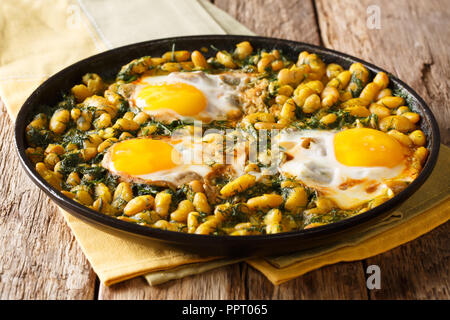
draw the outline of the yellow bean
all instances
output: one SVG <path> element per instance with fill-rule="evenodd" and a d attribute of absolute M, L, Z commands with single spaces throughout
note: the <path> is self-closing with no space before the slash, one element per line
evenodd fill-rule
<path fill-rule="evenodd" d="M 268 68 L 275 59 L 276 58 L 272 55 L 267 55 L 259 60 L 257 64 L 257 68 L 258 72 L 262 73 L 266 72 L 266 68 Z"/>
<path fill-rule="evenodd" d="M 388 130 L 388 135 L 392 136 L 394 138 L 402 144 L 407 147 L 411 147 L 413 144 L 412 140 L 409 137 L 409 136 L 402 133 L 396 130 L 390 130 L 389 132 Z"/>
<path fill-rule="evenodd" d="M 404 105 L 405 101 L 404 98 L 395 96 L 386 96 L 377 101 L 377 103 L 381 104 L 391 109 L 393 109 L 398 107 L 402 105 Z"/>
<path fill-rule="evenodd" d="M 290 120 L 294 120 L 295 118 L 295 111 L 296 107 L 293 99 L 288 99 L 284 104 L 282 108 L 280 113 L 280 117 L 283 118 Z"/>
<path fill-rule="evenodd" d="M 155 210 L 160 217 L 162 218 L 166 218 L 169 212 L 170 207 L 172 200 L 172 196 L 170 193 L 164 192 L 160 192 L 156 195 L 155 200 Z"/>
<path fill-rule="evenodd" d="M 377 115 L 378 119 L 380 120 L 386 117 L 391 115 L 391 110 L 382 105 L 376 103 L 372 103 L 369 108 L 369 111 L 373 114 Z"/>
<path fill-rule="evenodd" d="M 110 114 L 106 113 L 102 113 L 94 122 L 94 127 L 98 129 L 106 128 L 107 127 L 111 126 L 111 118 Z"/>
<path fill-rule="evenodd" d="M 386 88 L 382 90 L 381 90 L 377 96 L 376 99 L 378 101 L 384 97 L 391 96 L 392 96 L 392 93 L 391 89 Z"/>
<path fill-rule="evenodd" d="M 232 56 L 228 53 L 223 51 L 218 51 L 216 55 L 216 58 L 219 63 L 223 65 L 227 68 L 233 69 L 237 67 L 233 60 Z"/>
<path fill-rule="evenodd" d="M 130 216 L 142 211 L 152 209 L 154 205 L 154 200 L 153 196 L 149 195 L 144 195 L 136 197 L 134 199 L 130 200 L 124 208 L 123 211 L 125 215 Z"/>
<path fill-rule="evenodd" d="M 79 84 L 81 85 L 76 85 L 73 87 L 72 87 L 71 91 L 77 102 L 82 102 L 87 98 L 93 95 L 93 93 L 83 84 Z"/>
<path fill-rule="evenodd" d="M 253 124 L 257 122 L 275 122 L 275 118 L 273 114 L 260 112 L 258 112 L 245 116 L 242 121 L 251 124 Z"/>
<path fill-rule="evenodd" d="M 281 129 L 285 127 L 285 124 L 281 123 L 271 123 L 263 122 L 259 122 L 254 124 L 255 129 L 260 130 L 268 130 L 277 129 Z"/>
<path fill-rule="evenodd" d="M 140 125 L 134 121 L 123 118 L 117 120 L 113 127 L 114 129 L 118 129 L 122 131 L 135 131 L 139 129 Z"/>
<path fill-rule="evenodd" d="M 359 97 L 371 102 L 375 99 L 378 94 L 380 90 L 380 88 L 378 84 L 374 82 L 371 82 L 366 85 L 360 94 L 360 96 Z"/>
<path fill-rule="evenodd" d="M 287 97 L 290 97 L 292 94 L 294 90 L 290 85 L 283 85 L 278 89 L 278 93 L 279 95 L 283 95 Z"/>
<path fill-rule="evenodd" d="M 247 202 L 248 207 L 252 208 L 253 209 L 258 209 L 262 210 L 264 209 L 275 208 L 281 205 L 283 201 L 283 199 L 280 195 L 274 194 L 264 194 L 264 195 L 252 198 L 250 198 Z"/>
<path fill-rule="evenodd" d="M 165 220 L 159 220 L 153 224 L 153 227 L 159 229 L 171 231 L 178 231 L 178 227 L 176 225 Z"/>
<path fill-rule="evenodd" d="M 188 233 L 195 233 L 196 230 L 201 220 L 200 214 L 197 212 L 191 212 L 188 214 L 187 221 Z"/>
<path fill-rule="evenodd" d="M 350 115 L 358 117 L 366 117 L 370 116 L 371 113 L 366 107 L 362 106 L 349 106 L 351 107 L 346 107 L 345 110 L 346 111 L 350 113 Z"/>
<path fill-rule="evenodd" d="M 195 206 L 196 211 L 209 214 L 211 213 L 211 207 L 208 202 L 208 200 L 206 196 L 203 192 L 197 192 L 194 197 L 193 202 L 194 208 Z"/>
<path fill-rule="evenodd" d="M 117 208 L 120 209 L 124 208 L 127 202 L 128 203 L 133 197 L 133 193 L 130 184 L 127 182 L 121 182 L 116 188 L 115 193 L 114 191 L 113 201 L 112 205 Z"/>
<path fill-rule="evenodd" d="M 208 68 L 208 64 L 205 58 L 201 52 L 196 50 L 194 51 L 193 51 L 191 55 L 191 59 L 194 64 L 195 67 L 201 69 L 206 69 Z"/>
<path fill-rule="evenodd" d="M 419 161 L 422 165 L 424 164 L 426 159 L 427 159 L 429 151 L 425 147 L 421 146 L 422 147 L 417 148 L 415 152 L 414 151 L 413 159 L 415 159 Z"/>
<path fill-rule="evenodd" d="M 302 105 L 302 109 L 304 113 L 312 113 L 318 110 L 321 106 L 321 102 L 320 98 L 317 94 L 313 94 L 306 98 L 306 99 L 303 106 Z"/>
<path fill-rule="evenodd" d="M 337 119 L 337 118 L 336 114 L 332 113 L 331 113 L 324 116 L 320 119 L 320 122 L 326 125 L 328 125 L 334 123 Z"/>
<path fill-rule="evenodd" d="M 101 198 L 104 202 L 110 203 L 112 200 L 112 196 L 111 192 L 107 186 L 103 183 L 100 183 L 95 186 L 95 195 L 97 198 Z"/>
<path fill-rule="evenodd" d="M 250 174 L 246 174 L 239 177 L 228 183 L 220 190 L 220 194 L 226 197 L 229 197 L 237 193 L 244 191 L 255 184 L 256 182 L 256 177 Z"/>
<path fill-rule="evenodd" d="M 381 120 L 379 124 L 380 130 L 386 132 L 391 129 L 394 129 L 399 131 L 403 133 L 409 132 L 415 128 L 415 125 L 408 119 L 405 117 L 396 115 L 394 116 L 389 116 L 382 119 Z"/>
<path fill-rule="evenodd" d="M 339 91 L 334 87 L 327 86 L 323 91 L 321 95 L 322 99 L 322 107 L 327 108 L 331 107 L 332 106 L 338 101 L 339 97 Z"/>
<path fill-rule="evenodd" d="M 416 130 L 409 134 L 409 137 L 416 146 L 424 146 L 426 142 L 426 138 L 424 133 L 420 130 Z"/>
<path fill-rule="evenodd" d="M 388 86 L 389 82 L 389 78 L 386 73 L 382 72 L 380 72 L 374 77 L 373 82 L 377 84 L 379 88 L 379 90 L 383 90 L 384 89 Z"/>
<path fill-rule="evenodd" d="M 410 120 L 412 123 L 416 124 L 420 119 L 420 115 L 418 113 L 412 112 L 406 112 L 401 115 L 403 116 Z"/>
<path fill-rule="evenodd" d="M 57 134 L 61 134 L 65 131 L 67 123 L 69 122 L 70 118 L 70 114 L 68 110 L 64 109 L 59 109 L 54 112 L 49 124 L 49 129 L 55 133 Z"/>
<path fill-rule="evenodd" d="M 303 209 L 306 207 L 308 199 L 308 195 L 303 187 L 295 187 L 289 194 L 286 200 L 285 205 L 285 209 L 293 213 L 298 213 Z"/>
<path fill-rule="evenodd" d="M 150 117 L 147 113 L 143 112 L 139 112 L 138 114 L 134 116 L 132 120 L 140 125 L 144 124 Z"/>
<path fill-rule="evenodd" d="M 250 55 L 253 51 L 253 49 L 251 45 L 248 41 L 243 41 L 245 42 L 238 43 L 236 46 L 235 53 L 237 56 L 239 60 L 243 60 Z"/>
<path fill-rule="evenodd" d="M 278 209 L 271 209 L 264 217 L 264 223 L 267 225 L 280 223 L 282 218 L 282 214 L 280 210 Z"/>
<path fill-rule="evenodd" d="M 191 212 L 195 211 L 195 209 L 191 201 L 187 200 L 182 200 L 178 205 L 177 210 L 176 210 L 170 214 L 170 219 L 179 222 L 186 222 L 188 214 Z"/>
<path fill-rule="evenodd" d="M 181 62 L 189 60 L 189 59 L 191 55 L 189 51 L 183 50 L 181 51 L 170 51 L 163 54 L 162 57 L 164 59 L 167 61 L 174 61 Z"/>
<path fill-rule="evenodd" d="M 326 68 L 326 74 L 328 78 L 330 80 L 338 76 L 343 70 L 342 66 L 339 65 L 334 63 L 330 63 Z"/>

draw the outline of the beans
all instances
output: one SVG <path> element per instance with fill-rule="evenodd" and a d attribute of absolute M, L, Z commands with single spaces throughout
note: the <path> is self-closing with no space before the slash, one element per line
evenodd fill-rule
<path fill-rule="evenodd" d="M 293 213 L 298 213 L 303 209 L 306 207 L 308 200 L 308 196 L 305 189 L 302 187 L 294 187 L 296 188 L 292 189 L 287 198 L 285 204 L 285 209 Z"/>
<path fill-rule="evenodd" d="M 413 159 L 415 159 L 421 163 L 419 164 L 423 165 L 425 162 L 428 156 L 429 150 L 422 146 L 418 148 L 417 148 L 413 155 Z"/>
<path fill-rule="evenodd" d="M 249 208 L 262 210 L 264 209 L 275 208 L 281 205 L 283 201 L 283 199 L 280 195 L 274 194 L 264 194 L 264 195 L 252 198 L 247 201 L 247 204 Z"/>
<path fill-rule="evenodd" d="M 290 85 L 283 85 L 278 89 L 278 93 L 279 95 L 283 95 L 287 97 L 290 97 L 292 94 L 294 90 Z"/>
<path fill-rule="evenodd" d="M 326 74 L 328 78 L 330 80 L 338 76 L 343 70 L 342 66 L 339 65 L 334 63 L 330 63 L 326 68 Z"/>
<path fill-rule="evenodd" d="M 401 114 L 413 123 L 416 124 L 420 119 L 420 115 L 416 113 L 412 112 L 406 112 Z"/>
<path fill-rule="evenodd" d="M 399 131 L 403 133 L 409 132 L 415 128 L 415 126 L 410 120 L 405 117 L 401 116 L 389 116 L 382 119 L 379 124 L 380 129 L 385 132 L 391 129 L 394 129 Z"/>
<path fill-rule="evenodd" d="M 248 41 L 243 41 L 245 42 L 238 43 L 236 46 L 235 53 L 238 57 L 239 60 L 243 60 L 247 57 L 252 53 L 253 49 L 251 45 Z"/>
<path fill-rule="evenodd" d="M 409 137 L 411 140 L 415 145 L 420 147 L 425 145 L 426 143 L 426 138 L 424 133 L 420 130 L 416 130 L 409 134 Z"/>
<path fill-rule="evenodd" d="M 106 140 L 99 144 L 97 148 L 97 152 L 100 153 L 107 149 L 108 148 L 116 142 L 119 141 L 115 138 L 110 138 Z"/>
<path fill-rule="evenodd" d="M 179 222 L 186 222 L 188 214 L 191 212 L 195 211 L 195 209 L 191 201 L 187 200 L 182 200 L 178 205 L 177 210 L 176 210 L 170 214 L 170 219 Z"/>
<path fill-rule="evenodd" d="M 285 124 L 279 123 L 273 123 L 261 122 L 257 122 L 259 123 L 255 123 L 254 127 L 258 130 L 268 130 L 277 129 L 281 129 L 285 127 Z"/>
<path fill-rule="evenodd" d="M 140 125 L 134 121 L 123 118 L 119 119 L 118 119 L 113 127 L 114 128 L 123 131 L 135 131 L 139 129 Z"/>
<path fill-rule="evenodd" d="M 358 117 L 366 117 L 370 116 L 371 113 L 366 107 L 362 106 L 351 106 L 345 108 L 345 111 L 347 111 L 351 114 L 350 115 Z"/>
<path fill-rule="evenodd" d="M 174 61 L 181 62 L 189 60 L 189 59 L 191 55 L 189 51 L 183 50 L 181 51 L 173 51 L 175 52 L 170 51 L 163 54 L 162 58 L 166 60 L 167 61 Z"/>
<path fill-rule="evenodd" d="M 188 233 L 194 233 L 196 230 L 201 220 L 200 214 L 197 212 L 191 212 L 188 214 L 187 221 Z"/>
<path fill-rule="evenodd" d="M 50 153 L 54 153 L 58 155 L 61 155 L 65 153 L 65 152 L 64 148 L 60 145 L 56 144 L 49 144 L 45 150 L 46 155 L 47 154 Z"/>
<path fill-rule="evenodd" d="M 112 196 L 111 192 L 107 186 L 103 183 L 98 183 L 95 187 L 95 195 L 97 198 L 101 198 L 104 202 L 110 203 L 112 200 Z"/>
<path fill-rule="evenodd" d="M 255 113 L 248 115 L 247 116 L 243 118 L 243 122 L 248 122 L 246 123 L 254 124 L 257 122 L 275 122 L 275 116 L 269 113 L 258 112 L 260 113 Z"/>
<path fill-rule="evenodd" d="M 378 104 L 381 104 L 391 109 L 397 108 L 405 103 L 404 99 L 402 97 L 392 96 L 386 96 L 377 101 Z"/>
<path fill-rule="evenodd" d="M 169 210 L 172 200 L 172 195 L 169 193 L 164 192 L 160 192 L 156 195 L 155 200 L 155 210 L 160 217 L 162 218 L 166 218 L 169 212 Z"/>
<path fill-rule="evenodd" d="M 283 106 L 280 113 L 280 117 L 286 119 L 290 120 L 294 120 L 295 118 L 295 111 L 296 107 L 294 102 L 293 99 L 288 99 Z M 320 100 L 319 98 L 319 102 L 320 104 Z"/>
<path fill-rule="evenodd" d="M 323 91 L 321 95 L 322 97 L 322 101 L 321 103 L 323 108 L 329 108 L 335 104 L 338 101 L 339 97 L 339 91 L 334 87 L 327 86 Z"/>
<path fill-rule="evenodd" d="M 406 135 L 396 130 L 391 130 L 387 133 L 394 138 L 402 144 L 407 147 L 411 147 L 413 144 L 412 140 L 410 139 L 408 135 Z"/>
<path fill-rule="evenodd" d="M 225 52 L 221 51 L 220 51 L 216 53 L 216 58 L 219 63 L 223 65 L 227 68 L 233 69 L 237 67 L 237 66 L 234 62 L 231 55 Z"/>
<path fill-rule="evenodd" d="M 380 86 L 376 83 L 374 82 L 370 82 L 372 83 L 369 83 L 365 86 L 360 95 L 360 98 L 364 99 L 370 102 L 374 100 L 378 94 L 380 90 Z"/>
<path fill-rule="evenodd" d="M 120 210 L 124 208 L 127 203 L 133 199 L 133 193 L 131 187 L 128 182 L 121 182 L 116 188 L 115 192 L 114 193 L 112 205 Z"/>
<path fill-rule="evenodd" d="M 211 213 L 211 208 L 208 202 L 207 198 L 205 194 L 201 192 L 197 192 L 194 197 L 193 202 L 194 208 L 195 206 L 196 211 L 209 214 Z"/>
<path fill-rule="evenodd" d="M 376 114 L 379 120 L 380 120 L 390 115 L 391 113 L 390 109 L 389 109 L 386 107 L 377 103 L 372 103 L 369 108 L 369 110 L 372 114 Z"/>
<path fill-rule="evenodd" d="M 195 67 L 200 69 L 204 69 L 208 68 L 208 64 L 206 60 L 201 52 L 196 50 L 197 51 L 193 51 L 191 55 L 191 59 L 194 64 Z"/>
<path fill-rule="evenodd" d="M 216 229 L 219 222 L 217 219 L 213 218 L 199 225 L 195 232 L 195 234 L 201 234 L 205 235 L 213 233 L 214 230 Z"/>
<path fill-rule="evenodd" d="M 79 84 L 81 85 L 76 85 L 73 87 L 72 87 L 71 91 L 77 101 L 78 102 L 82 102 L 93 94 L 84 84 Z"/>
<path fill-rule="evenodd" d="M 389 78 L 386 73 L 382 72 L 380 72 L 374 77 L 373 82 L 374 83 L 378 85 L 379 90 L 383 90 L 388 86 L 389 82 Z"/>
<path fill-rule="evenodd" d="M 254 175 L 246 174 L 239 177 L 228 183 L 220 190 L 220 194 L 226 197 L 229 197 L 239 192 L 242 192 L 252 186 L 256 183 L 256 179 Z"/>
<path fill-rule="evenodd" d="M 271 55 L 269 55 L 267 56 L 262 58 L 258 61 L 257 68 L 258 72 L 262 73 L 266 72 L 266 70 L 271 64 L 275 59 L 275 57 Z"/>
<path fill-rule="evenodd" d="M 142 195 L 144 196 L 139 196 L 129 201 L 123 210 L 124 214 L 128 216 L 131 216 L 139 212 L 153 208 L 154 204 L 154 198 L 150 195 Z"/>
<path fill-rule="evenodd" d="M 306 113 L 312 113 L 319 109 L 321 106 L 321 102 L 320 98 L 317 94 L 313 94 L 306 98 L 306 99 L 302 108 L 303 112 Z"/>
<path fill-rule="evenodd" d="M 70 118 L 70 114 L 68 110 L 64 109 L 59 109 L 57 110 L 56 110 L 51 119 L 49 125 L 49 129 L 55 133 L 57 134 L 61 134 L 65 131 L 67 123 L 69 122 Z"/>
<path fill-rule="evenodd" d="M 326 125 L 328 125 L 334 123 L 337 119 L 337 118 L 336 114 L 331 113 L 324 116 L 320 119 L 320 122 Z"/>

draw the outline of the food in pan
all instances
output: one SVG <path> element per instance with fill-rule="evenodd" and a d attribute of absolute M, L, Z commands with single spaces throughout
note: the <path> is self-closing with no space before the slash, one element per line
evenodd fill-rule
<path fill-rule="evenodd" d="M 246 41 L 237 44 L 233 53 L 211 47 L 192 51 L 169 51 L 160 57 L 142 57 L 123 66 L 114 80 L 104 79 L 94 73 L 86 74 L 55 106 L 42 106 L 26 128 L 28 146 L 26 153 L 38 172 L 48 183 L 68 197 L 94 210 L 121 220 L 154 228 L 200 234 L 229 235 L 248 235 L 269 234 L 313 228 L 342 220 L 360 214 L 385 202 L 403 190 L 418 176 L 427 157 L 426 136 L 419 128 L 420 116 L 401 92 L 393 92 L 389 87 L 389 76 L 383 72 L 373 75 L 360 63 L 353 63 L 348 70 L 334 63 L 327 64 L 315 53 L 300 52 L 297 61 L 292 61 L 277 49 L 255 49 Z"/>

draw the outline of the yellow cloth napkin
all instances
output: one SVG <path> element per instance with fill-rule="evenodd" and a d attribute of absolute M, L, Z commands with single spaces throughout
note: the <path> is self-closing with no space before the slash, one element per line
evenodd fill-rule
<path fill-rule="evenodd" d="M 25 100 L 38 85 L 48 77 L 71 63 L 109 48 L 134 42 L 176 35 L 215 33 L 228 33 L 251 34 L 251 32 L 228 15 L 204 0 L 136 0 L 132 2 L 117 0 L 62 0 L 58 1 L 46 0 L 1 0 L 0 6 L 0 96 L 13 120 Z M 232 259 L 219 259 L 188 254 L 162 244 L 85 223 L 61 210 L 87 258 L 103 283 L 108 285 L 140 275 L 149 274 L 145 276 L 151 285 L 236 262 Z M 297 262 L 305 257 L 301 254 L 263 260 L 249 260 L 250 264 L 264 273 L 275 283 L 284 281 L 325 264 L 308 260 Z M 399 226 L 399 234 L 403 234 L 396 245 L 406 242 L 448 220 L 448 209 L 424 218 L 432 221 L 413 233 L 406 224 Z M 333 257 L 325 260 L 331 263 L 352 258 L 337 250 Z M 393 247 L 388 243 L 379 243 L 378 249 L 371 249 L 373 255 Z M 282 269 L 276 269 L 277 262 L 284 261 L 288 266 Z M 308 268 L 295 265 L 310 261 Z M 399 220 L 398 216 L 392 216 L 392 221 Z M 361 255 L 354 255 L 353 259 L 360 259 Z M 448 169 L 448 156 L 444 160 Z M 134 23 L 123 23 L 130 20 Z"/>

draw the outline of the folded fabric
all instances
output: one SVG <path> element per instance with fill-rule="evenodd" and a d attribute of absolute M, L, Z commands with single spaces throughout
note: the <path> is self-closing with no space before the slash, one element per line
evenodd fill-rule
<path fill-rule="evenodd" d="M 0 96 L 13 120 L 20 107 L 32 91 L 44 80 L 59 70 L 76 61 L 107 49 L 135 42 L 170 36 L 201 34 L 253 34 L 221 10 L 204 0 L 136 0 L 127 2 L 118 0 L 62 0 L 58 1 L 44 0 L 1 0 L 0 5 L 0 27 L 2 31 L 0 45 Z M 83 251 L 102 282 L 108 285 L 145 274 L 148 282 L 154 284 L 209 270 L 241 260 L 199 256 L 186 253 L 163 244 L 86 223 L 61 210 Z M 275 283 L 279 283 L 325 264 L 350 259 L 362 259 L 360 254 L 351 256 L 345 250 L 352 246 L 358 250 L 360 242 L 392 227 L 399 228 L 395 233 L 403 236 L 393 243 L 399 245 L 448 220 L 448 209 L 444 210 L 438 214 L 433 211 L 424 218 L 423 228 L 414 228 L 410 231 L 409 222 L 401 218 L 408 212 L 399 209 L 394 215 L 357 237 L 331 247 L 321 248 L 285 256 L 249 260 L 250 264 L 264 273 Z M 448 183 L 433 189 L 434 180 L 430 178 L 430 189 L 418 193 L 425 202 L 441 190 L 448 196 Z M 376 254 L 393 247 L 391 243 L 379 243 L 377 248 L 373 248 L 365 254 Z M 440 159 L 441 166 L 446 170 L 448 180 L 449 156 Z M 427 209 L 418 203 L 410 211 L 417 213 Z M 440 198 L 433 198 L 436 204 Z"/>

